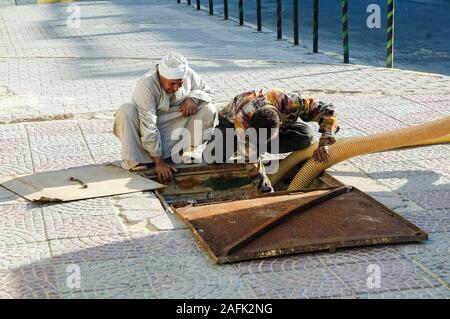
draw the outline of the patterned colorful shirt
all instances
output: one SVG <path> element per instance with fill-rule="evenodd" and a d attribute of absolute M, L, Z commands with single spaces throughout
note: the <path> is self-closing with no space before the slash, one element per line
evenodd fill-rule
<path fill-rule="evenodd" d="M 320 124 L 319 131 L 322 135 L 319 141 L 319 146 L 331 145 L 336 141 L 335 136 L 337 129 L 337 119 L 335 115 L 335 111 L 332 104 L 326 104 L 309 98 L 303 99 L 297 94 L 290 92 L 284 92 L 279 89 L 275 88 L 263 95 L 262 90 L 258 92 L 254 90 L 244 92 L 238 95 L 219 112 L 219 116 L 226 118 L 230 123 L 234 124 L 235 129 L 239 128 L 246 130 L 249 126 L 250 119 L 257 108 L 267 105 L 272 105 L 277 109 L 280 115 L 281 123 L 280 130 L 286 129 L 299 118 L 306 122 L 316 122 Z M 264 166 L 259 158 L 256 163 L 247 164 L 247 172 L 252 179 L 254 184 L 260 193 L 272 192 L 274 191 L 270 181 L 265 172 Z"/>
<path fill-rule="evenodd" d="M 298 94 L 290 92 L 283 92 L 281 89 L 275 88 L 269 91 L 265 94 L 261 91 L 257 91 L 253 90 L 244 92 L 238 95 L 219 112 L 219 116 L 223 117 L 234 124 L 235 129 L 237 128 L 248 129 L 249 123 L 251 117 L 257 108 L 267 105 L 272 105 L 277 109 L 280 115 L 281 123 L 281 131 L 287 128 L 299 118 L 306 122 L 316 122 L 320 124 L 319 131 L 322 135 L 319 141 L 319 146 L 331 145 L 336 141 L 335 136 L 337 128 L 337 121 L 334 108 L 332 104 L 328 104 L 309 98 L 301 98 Z"/>

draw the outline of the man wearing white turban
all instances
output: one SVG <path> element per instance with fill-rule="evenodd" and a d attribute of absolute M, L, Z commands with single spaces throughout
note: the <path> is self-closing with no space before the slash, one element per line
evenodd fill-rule
<path fill-rule="evenodd" d="M 187 128 L 191 134 L 191 146 L 197 146 L 204 141 L 204 137 L 198 138 L 198 132 L 202 133 L 213 127 L 216 116 L 216 111 L 211 101 L 212 92 L 208 86 L 195 71 L 190 68 L 186 59 L 177 52 L 164 56 L 156 66 L 154 72 L 149 72 L 138 80 L 132 96 L 132 103 L 123 104 L 116 113 L 112 132 L 120 139 L 121 145 L 122 168 L 131 169 L 139 164 L 154 163 L 156 173 L 162 182 L 170 181 L 176 169 L 166 161 L 172 154 L 172 148 L 178 143 L 180 139 L 172 139 L 171 133 L 178 128 Z M 199 128 L 194 133 L 194 122 L 201 123 Z"/>

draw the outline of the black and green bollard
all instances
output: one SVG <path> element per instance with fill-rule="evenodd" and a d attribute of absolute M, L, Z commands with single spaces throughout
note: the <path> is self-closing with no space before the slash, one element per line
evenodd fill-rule
<path fill-rule="evenodd" d="M 201 9 L 201 5 L 200 0 L 197 0 L 196 5 L 196 9 L 199 10 Z"/>
<path fill-rule="evenodd" d="M 394 51 L 393 52 L 394 46 L 394 0 L 388 0 L 388 4 L 387 37 L 387 52 L 386 67 L 391 68 L 393 67 Z"/>
<path fill-rule="evenodd" d="M 190 7 L 191 3 L 191 0 L 187 0 L 187 3 Z"/>
<path fill-rule="evenodd" d="M 229 16 L 228 18 L 228 0 L 224 0 L 224 19 L 227 20 L 228 20 Z"/>
<path fill-rule="evenodd" d="M 319 20 L 318 9 L 319 5 L 318 0 L 314 0 L 313 15 L 313 51 L 314 53 L 318 53 L 318 30 Z"/>
<path fill-rule="evenodd" d="M 282 7 L 281 0 L 277 0 L 276 2 L 277 10 L 277 39 L 282 39 Z"/>
<path fill-rule="evenodd" d="M 341 0 L 342 8 L 342 21 L 343 31 L 342 35 L 343 39 L 343 45 L 344 63 L 349 63 L 349 37 L 348 16 L 348 1 L 346 0 Z"/>
<path fill-rule="evenodd" d="M 243 4 L 243 0 L 239 0 L 239 24 L 242 26 L 244 23 L 244 19 Z"/>
<path fill-rule="evenodd" d="M 213 15 L 213 0 L 209 0 L 208 4 L 209 8 L 209 15 Z"/>
<path fill-rule="evenodd" d="M 299 14 L 298 9 L 299 11 L 298 4 L 298 0 L 294 0 L 293 5 L 294 17 L 293 15 L 294 21 L 293 19 L 294 35 L 294 45 L 299 45 Z"/>
<path fill-rule="evenodd" d="M 261 7 L 261 0 L 256 0 L 256 4 L 257 24 L 257 31 L 262 31 L 262 24 Z"/>

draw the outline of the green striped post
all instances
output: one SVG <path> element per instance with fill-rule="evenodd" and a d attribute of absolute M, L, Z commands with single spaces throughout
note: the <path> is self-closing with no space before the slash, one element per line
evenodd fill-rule
<path fill-rule="evenodd" d="M 243 4 L 243 0 L 239 0 L 239 24 L 242 26 L 244 23 L 244 19 Z"/>
<path fill-rule="evenodd" d="M 344 63 L 349 63 L 349 38 L 348 17 L 348 1 L 346 0 L 341 0 L 342 10 L 342 17 L 343 35 L 342 33 L 343 39 L 343 45 Z"/>
<path fill-rule="evenodd" d="M 256 0 L 256 4 L 257 18 L 257 31 L 262 31 L 262 27 L 261 10 L 261 0 Z"/>
<path fill-rule="evenodd" d="M 209 0 L 209 5 L 208 3 L 209 9 L 209 15 L 213 15 L 213 0 Z"/>
<path fill-rule="evenodd" d="M 388 15 L 387 36 L 387 52 L 386 67 L 391 68 L 393 67 L 394 51 L 393 52 L 394 44 L 394 0 L 388 0 Z"/>
<path fill-rule="evenodd" d="M 191 3 L 191 0 L 187 0 L 187 3 L 190 7 Z"/>
<path fill-rule="evenodd" d="M 200 0 L 197 0 L 196 7 L 197 10 L 200 10 L 201 9 L 201 5 Z"/>
<path fill-rule="evenodd" d="M 299 45 L 299 17 L 298 12 L 298 0 L 294 0 L 293 4 L 294 18 L 293 24 L 294 28 L 294 45 Z"/>
<path fill-rule="evenodd" d="M 281 0 L 277 0 L 276 2 L 277 10 L 277 39 L 282 39 L 282 7 Z"/>
<path fill-rule="evenodd" d="M 319 5 L 318 0 L 314 0 L 313 15 L 313 51 L 314 53 L 318 53 L 318 30 L 319 20 L 318 7 Z"/>
<path fill-rule="evenodd" d="M 228 15 L 228 0 L 224 0 L 224 19 L 227 20 L 228 20 L 229 16 Z"/>

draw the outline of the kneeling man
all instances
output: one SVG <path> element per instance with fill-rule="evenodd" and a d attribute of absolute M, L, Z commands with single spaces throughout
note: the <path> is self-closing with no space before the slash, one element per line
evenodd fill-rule
<path fill-rule="evenodd" d="M 161 181 L 166 182 L 170 181 L 176 169 L 169 162 L 173 154 L 172 149 L 179 142 L 179 138 L 172 138 L 172 132 L 177 129 L 184 128 L 191 134 L 191 146 L 198 146 L 205 140 L 204 136 L 198 137 L 198 132 L 202 133 L 213 127 L 216 116 L 216 111 L 211 101 L 212 92 L 208 86 L 195 71 L 190 68 L 186 59 L 181 54 L 173 53 L 163 57 L 153 72 L 149 72 L 138 80 L 132 96 L 132 103 L 123 104 L 116 113 L 112 132 L 120 139 L 121 147 L 122 167 L 129 170 L 140 164 L 154 163 L 156 173 Z M 194 133 L 194 121 L 196 124 Z"/>

